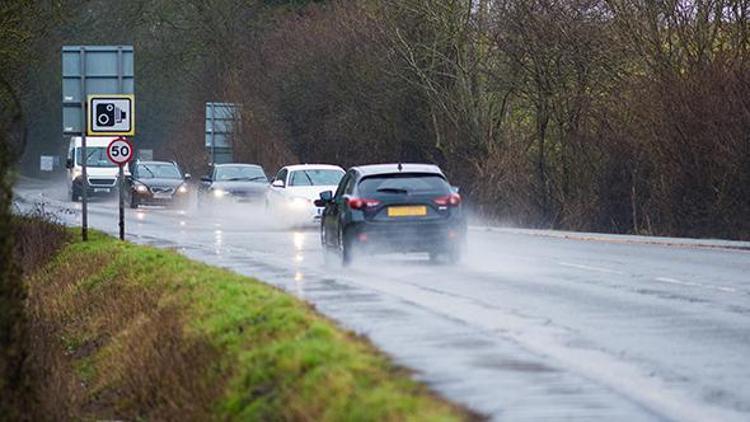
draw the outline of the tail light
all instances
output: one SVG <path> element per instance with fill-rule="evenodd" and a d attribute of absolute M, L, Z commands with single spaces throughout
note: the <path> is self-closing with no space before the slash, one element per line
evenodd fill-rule
<path fill-rule="evenodd" d="M 382 202 L 374 199 L 352 198 L 348 198 L 346 201 L 347 205 L 352 209 L 358 210 L 363 209 L 374 207 L 380 204 Z"/>
<path fill-rule="evenodd" d="M 437 205 L 444 206 L 457 206 L 461 204 L 462 199 L 460 195 L 456 193 L 438 197 L 433 200 Z"/>

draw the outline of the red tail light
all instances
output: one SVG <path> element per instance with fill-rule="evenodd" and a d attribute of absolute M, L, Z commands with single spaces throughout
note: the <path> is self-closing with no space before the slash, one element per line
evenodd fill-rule
<path fill-rule="evenodd" d="M 352 209 L 358 210 L 368 208 L 374 207 L 380 204 L 379 200 L 372 199 L 352 198 L 348 198 L 346 201 L 348 206 Z"/>
<path fill-rule="evenodd" d="M 443 196 L 434 199 L 434 201 L 437 205 L 446 206 L 457 206 L 461 204 L 462 199 L 460 195 L 456 193 Z"/>

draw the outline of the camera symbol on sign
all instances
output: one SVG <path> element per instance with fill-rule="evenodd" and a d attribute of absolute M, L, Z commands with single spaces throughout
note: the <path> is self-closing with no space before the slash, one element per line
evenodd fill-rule
<path fill-rule="evenodd" d="M 130 136 L 134 135 L 134 99 L 132 95 L 90 95 L 87 112 L 88 116 L 88 125 L 87 132 L 90 136 L 103 135 L 113 135 Z"/>
<path fill-rule="evenodd" d="M 112 103 L 96 104 L 96 119 L 99 126 L 104 127 L 113 127 L 119 124 L 124 120 L 127 119 L 127 112 L 121 109 Z"/>

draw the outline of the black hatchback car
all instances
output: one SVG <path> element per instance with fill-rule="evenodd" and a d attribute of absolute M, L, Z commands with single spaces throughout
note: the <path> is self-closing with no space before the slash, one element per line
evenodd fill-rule
<path fill-rule="evenodd" d="M 432 261 L 443 255 L 453 264 L 460 259 L 462 247 L 466 236 L 467 225 L 461 204 L 462 200 L 456 189 L 451 187 L 442 171 L 437 166 L 424 164 L 382 164 L 352 167 L 341 181 L 335 193 L 329 191 L 321 193 L 315 205 L 324 206 L 321 225 L 321 242 L 327 252 L 336 251 L 340 254 L 342 263 L 347 266 L 357 253 L 398 252 L 428 252 Z"/>
<path fill-rule="evenodd" d="M 191 178 L 190 174 L 183 174 L 179 167 L 176 163 L 163 161 L 138 161 L 131 168 L 129 204 L 131 208 L 136 208 L 140 205 L 171 205 L 182 208 L 188 207 L 189 202 L 189 193 L 190 189 L 187 182 Z"/>
<path fill-rule="evenodd" d="M 269 181 L 262 167 L 258 165 L 250 164 L 227 163 L 214 165 L 211 169 L 210 174 L 201 178 L 201 182 L 198 188 L 198 199 L 200 204 L 210 201 L 214 201 L 218 203 L 243 202 L 259 204 L 264 200 L 269 185 Z"/>

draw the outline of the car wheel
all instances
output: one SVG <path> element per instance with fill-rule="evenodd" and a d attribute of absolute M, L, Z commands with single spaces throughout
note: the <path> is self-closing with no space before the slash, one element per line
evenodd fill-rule
<path fill-rule="evenodd" d="M 462 256 L 462 250 L 460 246 L 455 245 L 455 246 L 450 247 L 446 253 L 446 257 L 449 264 L 453 264 L 454 265 L 460 263 Z"/>
<path fill-rule="evenodd" d="M 450 246 L 446 249 L 442 249 L 429 252 L 429 258 L 430 262 L 435 263 L 439 263 L 443 257 L 444 258 L 444 262 L 448 264 L 454 265 L 459 263 L 462 255 L 460 246 Z"/>
<path fill-rule="evenodd" d="M 338 238 L 338 244 L 342 266 L 346 267 L 352 264 L 353 256 L 352 245 L 351 241 L 343 229 L 344 228 L 340 228 Z"/>

